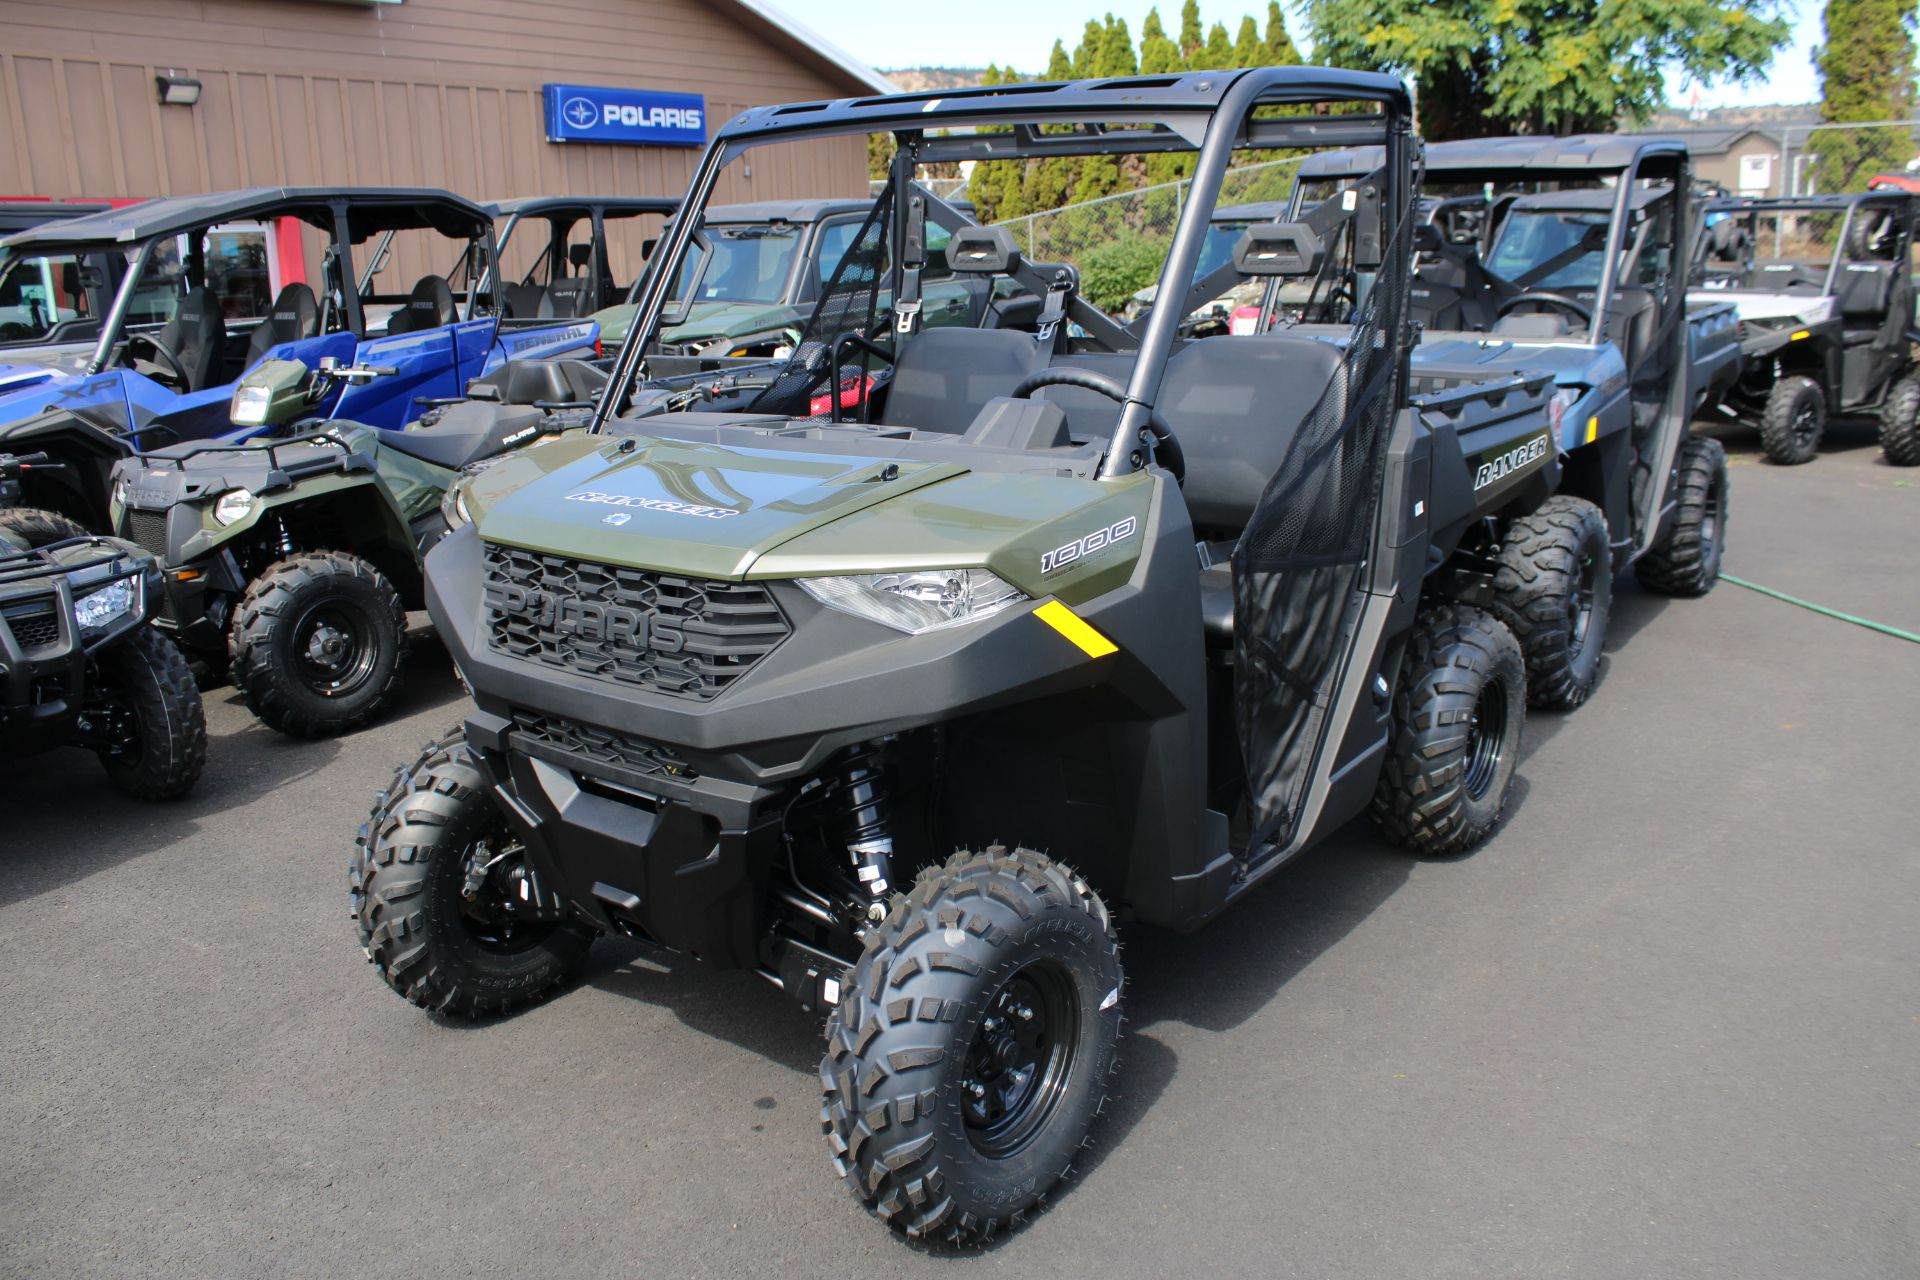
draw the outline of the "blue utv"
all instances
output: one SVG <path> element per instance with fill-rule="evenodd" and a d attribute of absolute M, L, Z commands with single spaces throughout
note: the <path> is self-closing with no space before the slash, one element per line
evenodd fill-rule
<path fill-rule="evenodd" d="M 510 345 L 475 289 L 461 305 L 446 277 L 429 270 L 404 293 L 384 292 L 375 283 L 390 260 L 442 263 L 452 241 L 455 270 L 473 276 L 493 259 L 493 223 L 488 209 L 442 190 L 394 188 L 326 189 L 262 188 L 155 200 L 37 227 L 0 239 L 0 279 L 30 259 L 71 264 L 79 288 L 111 293 L 86 356 L 74 367 L 60 363 L 0 364 L 0 449 L 49 455 L 23 479 L 25 504 L 55 510 L 98 530 L 108 528 L 110 470 L 119 459 L 166 444 L 220 437 L 237 441 L 265 431 L 265 423 L 233 420 L 229 403 L 243 374 L 269 359 L 362 370 L 369 376 L 317 379 L 310 416 L 398 429 L 507 360 L 590 352 L 597 332 L 588 320 L 515 331 Z M 302 280 L 300 241 L 323 237 L 317 283 Z"/>

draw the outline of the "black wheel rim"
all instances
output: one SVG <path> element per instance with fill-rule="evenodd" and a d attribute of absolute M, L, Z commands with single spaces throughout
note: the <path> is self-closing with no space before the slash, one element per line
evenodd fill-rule
<path fill-rule="evenodd" d="M 291 666 L 304 687 L 322 698 L 334 699 L 351 696 L 368 682 L 379 654 L 374 626 L 364 612 L 340 601 L 322 601 L 309 607 L 296 618 L 291 631 Z"/>
<path fill-rule="evenodd" d="M 1699 530 L 1702 562 L 1710 565 L 1717 562 L 1719 534 L 1723 492 L 1725 477 L 1723 473 L 1715 476 L 1713 482 L 1708 485 L 1703 499 Z"/>
<path fill-rule="evenodd" d="M 1570 660 L 1579 660 L 1586 646 L 1591 629 L 1597 592 L 1598 566 L 1597 558 L 1589 553 L 1580 557 L 1575 587 L 1568 599 L 1569 635 L 1568 647 Z"/>
<path fill-rule="evenodd" d="M 1079 1044 L 1079 1007 L 1073 984 L 1058 962 L 1044 961 L 1027 966 L 1009 978 L 989 1002 L 966 1055 L 960 1087 L 965 1131 L 974 1149 L 991 1158 L 1004 1159 L 1020 1153 L 1046 1128 L 1066 1091 Z"/>
<path fill-rule="evenodd" d="M 1803 447 L 1811 447 L 1815 444 L 1820 428 L 1819 410 L 1816 404 L 1808 401 L 1796 414 L 1791 425 L 1791 430 L 1796 444 Z"/>
<path fill-rule="evenodd" d="M 1508 710 L 1506 693 L 1500 681 L 1491 681 L 1482 689 L 1468 725 L 1467 767 L 1465 786 L 1468 793 L 1475 800 L 1483 799 L 1489 792 L 1500 769 L 1506 752 Z"/>
<path fill-rule="evenodd" d="M 483 949 L 503 955 L 517 954 L 538 945 L 554 927 L 550 920 L 534 918 L 544 913 L 543 897 L 525 862 L 524 847 L 500 828 L 469 844 L 461 861 L 459 877 L 453 881 L 458 887 L 460 920 L 470 937 Z"/>

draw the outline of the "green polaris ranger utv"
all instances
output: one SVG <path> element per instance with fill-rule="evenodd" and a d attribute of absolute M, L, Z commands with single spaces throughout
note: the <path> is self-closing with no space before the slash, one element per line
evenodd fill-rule
<path fill-rule="evenodd" d="M 398 772 L 356 840 L 349 885 L 361 945 L 392 989 L 438 1015 L 506 1014 L 560 990 L 599 934 L 616 934 L 718 965 L 751 969 L 826 1019 L 822 1124 L 834 1164 L 853 1194 L 902 1234 L 935 1242 L 977 1243 L 1031 1211 L 1068 1172 L 1111 1086 L 1126 994 L 1115 931 L 1120 921 L 1192 930 L 1363 812 L 1416 854 L 1461 852 L 1494 829 L 1514 775 L 1527 699 L 1521 647 L 1491 610 L 1491 569 L 1458 548 L 1490 512 L 1557 481 L 1549 376 L 1410 378 L 1407 313 L 1418 148 L 1405 86 L 1383 75 L 1299 67 L 977 89 L 751 109 L 718 132 L 657 255 L 668 268 L 685 260 L 722 171 L 793 145 L 846 145 L 880 132 L 895 142 L 889 182 L 837 263 L 779 375 L 747 388 L 712 373 L 700 394 L 639 379 L 675 271 L 655 271 L 590 431 L 521 451 L 459 484 L 465 522 L 426 557 L 426 603 L 474 698 L 464 724 Z M 932 261 L 914 169 L 933 162 L 1193 154 L 1193 185 L 1167 253 L 1155 308 L 1135 326 L 1120 325 L 1067 288 L 1042 311 L 1066 321 L 980 328 L 922 326 L 916 302 Z M 1224 173 L 1238 150 L 1381 145 L 1382 163 L 1299 220 L 1245 226 L 1227 263 L 1197 272 Z M 1290 331 L 1182 338 L 1181 320 L 1251 275 L 1305 282 L 1302 321 L 1346 317 L 1339 343 Z M 1027 264 L 1004 228 L 960 227 L 939 266 L 1050 295 L 1062 277 Z M 850 408 L 821 387 L 868 387 Z"/>
<path fill-rule="evenodd" d="M 406 654 L 406 611 L 420 602 L 419 558 L 447 530 L 442 501 L 462 469 L 482 467 L 509 450 L 581 425 L 607 374 L 587 361 L 558 359 L 512 361 L 468 384 L 464 398 L 437 402 L 404 431 L 309 417 L 339 383 L 354 386 L 392 375 L 390 368 L 270 359 L 247 375 L 233 394 L 234 421 L 275 432 L 275 439 L 175 445 L 122 459 L 113 472 L 109 513 L 115 530 L 160 559 L 167 589 L 164 608 L 154 620 L 214 679 L 230 674 L 246 704 L 266 725 L 295 737 L 345 733 L 379 714 L 399 691 Z"/>

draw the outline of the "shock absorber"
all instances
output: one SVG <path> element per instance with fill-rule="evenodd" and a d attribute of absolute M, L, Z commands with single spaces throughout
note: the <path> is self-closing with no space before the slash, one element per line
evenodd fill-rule
<path fill-rule="evenodd" d="M 839 777 L 832 791 L 832 801 L 840 806 L 842 833 L 857 879 L 867 892 L 866 919 L 877 923 L 885 914 L 885 901 L 891 890 L 893 841 L 888 820 L 885 775 L 887 738 L 850 747 L 839 759 Z"/>

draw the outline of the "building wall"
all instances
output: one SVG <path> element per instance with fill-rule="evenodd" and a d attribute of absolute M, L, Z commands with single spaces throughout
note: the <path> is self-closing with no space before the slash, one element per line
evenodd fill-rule
<path fill-rule="evenodd" d="M 1779 144 L 1764 136 L 1754 135 L 1742 139 L 1730 149 L 1720 154 L 1694 157 L 1694 168 L 1697 176 L 1716 182 L 1733 194 L 1782 195 L 1784 175 Z M 1742 161 L 1745 157 L 1762 155 L 1772 157 L 1769 185 L 1762 191 L 1743 190 L 1740 182 Z"/>
<path fill-rule="evenodd" d="M 782 34 L 716 0 L 403 0 L 401 4 L 366 5 L 290 0 L 0 0 L 0 195 L 140 197 L 260 185 L 430 185 L 481 199 L 556 193 L 679 194 L 689 179 L 698 149 L 545 142 L 541 84 L 552 81 L 704 93 L 710 131 L 748 105 L 855 95 L 868 90 Z M 720 197 L 735 200 L 864 193 L 865 151 L 857 141 L 771 149 L 746 178 L 738 164 L 724 181 Z M 167 70 L 200 79 L 203 95 L 194 107 L 159 105 L 154 76 Z"/>

